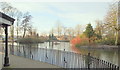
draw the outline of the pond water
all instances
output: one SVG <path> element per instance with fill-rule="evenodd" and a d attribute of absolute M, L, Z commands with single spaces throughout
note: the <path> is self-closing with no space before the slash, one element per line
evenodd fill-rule
<path fill-rule="evenodd" d="M 52 63 L 54 64 L 58 62 L 52 61 L 60 58 L 59 57 L 57 54 L 54 53 L 59 53 L 59 49 L 61 51 L 63 51 L 61 54 L 59 54 L 61 57 L 61 61 L 59 62 L 64 61 L 63 59 L 62 61 L 62 57 L 65 57 L 65 59 L 72 60 L 67 58 L 69 57 L 64 54 L 64 51 L 65 51 L 76 53 L 88 55 L 87 54 L 90 50 L 91 55 L 97 58 L 107 61 L 116 65 L 118 65 L 118 51 L 116 49 L 112 50 L 94 49 L 89 50 L 87 49 L 79 49 L 73 46 L 68 42 L 61 42 L 57 44 L 53 44 L 52 46 L 52 42 L 50 45 L 49 42 L 43 42 L 45 43 L 33 44 L 22 44 L 14 43 L 14 47 L 12 47 L 9 49 L 13 52 L 10 52 L 15 55 L 27 57 L 25 58 L 32 58 L 32 59 L 41 61 L 46 62 L 46 59 L 48 63 Z M 49 58 L 49 56 L 53 56 L 55 58 L 53 59 Z M 53 52 L 52 49 L 57 50 Z M 60 66 L 62 66 L 61 64 Z M 46 58 L 43 58 L 44 57 Z"/>

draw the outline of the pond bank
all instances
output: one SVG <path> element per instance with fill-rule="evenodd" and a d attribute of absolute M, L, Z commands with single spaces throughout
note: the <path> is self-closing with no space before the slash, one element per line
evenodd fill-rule
<path fill-rule="evenodd" d="M 78 48 L 89 49 L 118 49 L 118 46 L 114 46 L 113 44 L 113 46 L 107 45 L 94 45 L 90 46 L 81 46 Z"/>

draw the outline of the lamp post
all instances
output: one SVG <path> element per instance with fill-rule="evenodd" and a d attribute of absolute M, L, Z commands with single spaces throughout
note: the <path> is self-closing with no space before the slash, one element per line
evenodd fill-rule
<path fill-rule="evenodd" d="M 8 26 L 13 25 L 13 24 L 15 20 L 15 19 L 12 18 L 5 14 L 0 12 L 0 26 L 1 24 L 4 28 L 5 26 L 5 53 L 4 62 L 4 66 L 9 66 L 9 62 L 8 49 Z"/>

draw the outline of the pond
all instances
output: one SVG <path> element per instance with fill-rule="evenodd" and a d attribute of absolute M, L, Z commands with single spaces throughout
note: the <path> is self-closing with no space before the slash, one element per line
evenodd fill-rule
<path fill-rule="evenodd" d="M 84 49 L 79 49 L 73 46 L 68 42 L 61 42 L 56 44 L 55 42 L 52 46 L 52 44 L 49 44 L 49 42 L 43 42 L 45 43 L 33 44 L 22 44 L 14 43 L 14 47 L 12 47 L 9 49 L 13 52 L 10 52 L 15 55 L 27 57 L 25 58 L 32 58 L 32 59 L 41 61 L 45 62 L 47 60 L 48 63 L 51 63 L 51 60 L 54 65 L 55 61 L 54 62 L 53 60 L 60 59 L 58 58 L 60 57 L 56 54 L 53 53 L 59 53 L 59 51 L 63 51 L 60 55 L 62 59 L 63 56 L 64 58 L 70 60 L 66 55 L 65 57 L 64 51 L 65 51 L 76 53 L 88 55 L 87 54 L 90 50 L 91 55 L 97 58 L 107 61 L 116 65 L 118 65 L 118 51 L 115 49 L 111 50 L 99 49 L 90 49 L 92 50 Z M 50 59 L 48 60 L 47 58 L 49 57 L 49 55 L 54 57 L 54 59 Z M 52 49 L 57 50 L 53 52 Z M 46 58 L 43 58 L 44 57 Z"/>

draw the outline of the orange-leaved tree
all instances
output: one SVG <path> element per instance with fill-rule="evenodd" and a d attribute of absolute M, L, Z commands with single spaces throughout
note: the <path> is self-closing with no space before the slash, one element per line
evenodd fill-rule
<path fill-rule="evenodd" d="M 88 41 L 89 39 L 83 34 L 80 35 L 74 38 L 70 41 L 72 45 L 73 45 L 77 47 L 88 45 L 89 42 Z"/>

